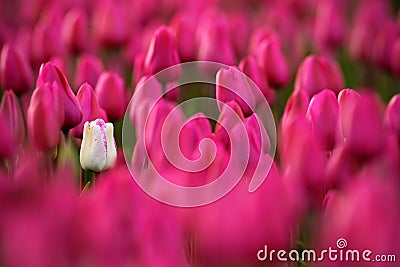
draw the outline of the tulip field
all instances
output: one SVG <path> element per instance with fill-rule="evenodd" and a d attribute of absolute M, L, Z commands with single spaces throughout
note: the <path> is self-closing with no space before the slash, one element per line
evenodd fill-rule
<path fill-rule="evenodd" d="M 387 0 L 224 0 L 186 1 L 182 0 L 0 0 L 0 267 L 7 267 L 330 267 L 400 267 L 400 2 Z"/>

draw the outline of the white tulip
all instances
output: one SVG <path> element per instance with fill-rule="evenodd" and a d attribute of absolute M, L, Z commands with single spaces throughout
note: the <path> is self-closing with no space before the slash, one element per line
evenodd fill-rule
<path fill-rule="evenodd" d="M 96 172 L 100 172 L 110 168 L 115 164 L 117 156 L 115 141 L 113 135 L 113 130 L 114 128 L 112 123 L 106 123 L 101 119 L 97 119 L 90 122 L 85 122 L 84 127 L 83 136 L 80 153 L 80 163 L 83 169 L 92 171 Z"/>

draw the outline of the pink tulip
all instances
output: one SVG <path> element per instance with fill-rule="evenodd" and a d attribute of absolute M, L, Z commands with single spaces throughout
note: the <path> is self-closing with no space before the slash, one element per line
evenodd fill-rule
<path fill-rule="evenodd" d="M 0 126 L 3 130 L 2 134 L 2 138 L 0 138 L 0 157 L 1 159 L 8 158 L 12 157 L 15 153 L 16 152 L 15 139 L 13 135 L 12 128 L 10 128 L 8 120 L 1 112 L 0 114 Z"/>
<path fill-rule="evenodd" d="M 289 98 L 286 105 L 281 121 L 281 130 L 284 131 L 283 128 L 284 128 L 288 125 L 295 120 L 300 119 L 304 119 L 306 116 L 310 100 L 307 94 L 303 91 L 299 91 L 297 92 L 293 92 Z"/>
<path fill-rule="evenodd" d="M 234 53 L 233 46 L 230 40 L 228 27 L 226 21 L 220 18 L 215 18 L 215 20 L 209 21 L 200 28 L 199 28 L 197 36 L 199 43 L 198 51 L 197 55 L 197 59 L 203 61 L 209 61 L 221 63 L 227 65 L 234 65 L 236 60 Z M 209 75 L 214 75 L 219 69 L 203 69 L 204 72 Z"/>
<path fill-rule="evenodd" d="M 391 70 L 393 74 L 397 77 L 400 77 L 400 59 L 399 61 L 400 55 L 400 37 L 399 37 L 394 40 L 394 41 L 390 57 L 391 59 L 391 63 L 390 61 L 391 66 Z"/>
<path fill-rule="evenodd" d="M 352 57 L 359 60 L 364 61 L 368 61 L 372 59 L 372 55 L 371 53 L 378 30 L 380 26 L 383 22 L 389 16 L 390 12 L 390 7 L 388 3 L 383 1 L 366 1 L 368 2 L 363 2 L 357 10 L 354 16 L 355 17 L 349 38 L 349 52 Z"/>
<path fill-rule="evenodd" d="M 307 119 L 311 122 L 313 131 L 316 137 L 319 141 L 322 147 L 326 150 L 332 150 L 335 146 L 338 140 L 339 126 L 339 107 L 336 96 L 331 90 L 325 89 L 312 97 L 310 103 L 307 114 Z"/>
<path fill-rule="evenodd" d="M 145 71 L 144 64 L 146 55 L 144 53 L 140 53 L 135 57 L 134 62 L 132 77 L 132 83 L 133 85 L 137 83 L 144 77 L 146 72 Z"/>
<path fill-rule="evenodd" d="M 171 29 L 164 26 L 160 26 L 154 34 L 147 52 L 144 64 L 145 69 L 147 74 L 155 74 L 165 69 L 180 63 L 179 62 L 179 59 L 174 35 Z M 177 80 L 181 73 L 180 67 L 175 67 L 163 73 L 164 74 L 157 78 L 163 83 Z"/>
<path fill-rule="evenodd" d="M 43 17 L 35 26 L 32 33 L 32 43 L 31 50 L 33 62 L 38 65 L 50 60 L 51 58 L 60 56 L 61 57 L 65 56 L 66 52 L 66 47 L 62 39 L 61 30 L 60 31 L 61 23 L 59 20 L 62 16 L 57 11 L 50 16 L 48 15 Z"/>
<path fill-rule="evenodd" d="M 400 142 L 400 94 L 395 94 L 391 99 L 386 109 L 385 116 L 384 118 L 385 126 L 389 129 L 396 135 L 399 142 Z"/>
<path fill-rule="evenodd" d="M 222 102 L 218 102 L 218 106 L 221 111 L 222 109 L 222 103 L 225 103 L 234 100 L 240 105 L 245 116 L 248 116 L 252 114 L 255 108 L 255 100 L 251 89 L 246 76 L 236 67 L 231 67 L 228 69 L 220 69 L 217 74 L 216 79 L 216 99 Z"/>
<path fill-rule="evenodd" d="M 232 266 L 236 264 L 250 266 L 260 264 L 257 258 L 258 251 L 268 244 L 268 249 L 287 249 L 291 248 L 290 235 L 296 225 L 297 217 L 293 195 L 278 172 L 276 166 L 274 166 L 257 193 L 249 194 L 245 183 L 240 183 L 225 197 L 210 205 L 199 208 L 197 218 L 201 218 L 195 226 L 195 234 L 196 261 L 199 266 Z M 280 266 L 275 260 L 271 266 Z M 245 223 L 237 218 L 245 218 Z M 277 197 L 282 201 L 274 201 Z"/>
<path fill-rule="evenodd" d="M 323 217 L 317 240 L 317 247 L 324 249 L 331 247 L 338 250 L 337 241 L 341 238 L 346 239 L 346 246 L 342 248 L 344 253 L 348 250 L 358 250 L 360 254 L 360 260 L 362 260 L 362 254 L 364 250 L 372 250 L 371 261 L 378 254 L 383 255 L 396 254 L 399 248 L 398 240 L 399 236 L 398 226 L 399 218 L 399 208 L 397 192 L 394 187 L 380 179 L 379 180 L 372 176 L 363 176 L 358 179 L 347 186 L 343 192 L 336 192 L 332 197 Z M 330 260 L 325 256 L 325 260 L 316 266 L 338 267 L 343 266 L 344 262 Z M 345 266 L 357 266 L 361 262 L 353 261 L 348 261 Z M 366 265 L 374 266 L 385 265 L 385 263 L 374 262 L 370 262 Z"/>
<path fill-rule="evenodd" d="M 171 27 L 175 33 L 176 39 L 177 50 L 179 54 L 179 57 L 183 62 L 188 61 L 192 61 L 195 59 L 196 53 L 195 35 L 196 31 L 196 23 L 189 14 L 179 13 L 173 17 L 171 21 Z"/>
<path fill-rule="evenodd" d="M 97 95 L 98 102 L 101 108 L 105 110 L 107 114 L 107 118 L 111 121 L 116 121 L 120 120 L 123 116 L 125 112 L 127 100 L 126 99 L 125 85 L 123 80 L 117 73 L 113 72 L 103 72 L 100 76 L 96 86 L 95 91 Z"/>
<path fill-rule="evenodd" d="M 129 29 L 127 21 L 127 11 L 122 3 L 105 0 L 99 3 L 94 10 L 93 18 L 94 31 L 95 37 L 102 46 L 107 47 L 112 47 L 121 45 L 125 43 L 128 39 L 129 33 Z"/>
<path fill-rule="evenodd" d="M 55 86 L 55 89 L 59 90 L 62 98 L 63 105 L 63 109 L 61 109 L 64 113 L 64 117 L 63 130 L 66 131 L 76 126 L 81 122 L 82 116 L 81 108 L 66 78 L 59 68 L 58 68 L 50 62 L 42 65 L 40 69 L 38 78 L 36 84 L 37 87 L 48 84 Z"/>
<path fill-rule="evenodd" d="M 384 137 L 383 120 L 383 108 L 379 98 L 377 95 L 371 92 L 364 92 L 361 96 L 360 100 L 355 104 L 353 112 L 349 114 L 348 121 L 349 119 L 349 132 L 346 140 L 346 144 L 352 152 L 361 157 L 370 157 L 375 155 L 380 152 L 383 146 Z"/>
<path fill-rule="evenodd" d="M 339 4 L 333 1 L 320 1 L 317 6 L 314 30 L 314 36 L 317 44 L 322 51 L 330 51 L 336 48 L 342 44 L 344 40 L 345 34 L 345 22 L 343 16 L 344 10 L 341 10 Z"/>
<path fill-rule="evenodd" d="M 75 53 L 79 53 L 84 51 L 89 48 L 88 27 L 88 20 L 87 15 L 84 10 L 78 9 L 71 9 L 65 16 L 63 21 L 62 30 L 62 36 L 64 41 L 70 52 Z"/>
<path fill-rule="evenodd" d="M 240 121 L 244 121 L 244 115 L 241 106 L 234 100 L 226 102 L 222 107 L 218 121 L 215 127 L 215 134 L 218 140 L 222 141 L 226 147 L 230 148 L 230 138 L 228 132 L 232 130 L 238 122 L 238 118 Z"/>
<path fill-rule="evenodd" d="M 398 37 L 400 33 L 400 29 L 396 22 L 391 20 L 388 20 L 380 26 L 377 34 L 374 41 L 372 53 L 372 58 L 373 62 L 383 69 L 389 71 L 391 70 L 391 65 L 392 61 L 391 58 L 393 49 L 395 42 Z"/>
<path fill-rule="evenodd" d="M 255 84 L 259 88 L 254 88 L 254 86 L 251 86 L 252 89 L 258 91 L 256 92 L 253 91 L 253 95 L 255 96 L 257 103 L 266 99 L 270 105 L 274 102 L 275 98 L 275 92 L 270 88 L 267 80 L 261 69 L 258 65 L 254 56 L 250 56 L 245 58 L 240 62 L 239 67 L 243 73 L 247 75 Z"/>
<path fill-rule="evenodd" d="M 298 180 L 303 189 L 317 201 L 322 201 L 323 187 L 325 184 L 325 174 L 326 160 L 324 152 L 319 143 L 314 136 L 311 125 L 305 118 L 297 118 L 285 126 L 281 131 L 281 139 L 280 146 L 282 166 L 283 166 L 285 176 L 294 177 L 292 178 Z"/>
<path fill-rule="evenodd" d="M 337 93 L 343 88 L 344 84 L 343 76 L 338 64 L 334 61 L 325 57 L 321 56 L 309 55 L 311 56 L 306 57 L 299 68 L 295 81 L 295 91 L 304 90 L 310 97 L 324 89 L 330 89 Z"/>
<path fill-rule="evenodd" d="M 33 87 L 33 75 L 32 70 L 27 60 L 24 56 L 18 49 L 13 46 L 9 44 L 5 44 L 2 49 L 0 57 L 0 69 L 1 85 L 3 90 L 12 89 L 15 93 L 20 94 L 26 92 L 31 91 Z"/>
<path fill-rule="evenodd" d="M 360 98 L 360 96 L 358 92 L 352 89 L 342 89 L 338 95 L 338 101 L 340 109 L 340 120 L 342 135 L 345 139 L 349 136 L 351 121 L 350 123 L 350 118 L 351 114 L 353 114 L 355 106 L 356 106 Z"/>
<path fill-rule="evenodd" d="M 8 122 L 8 127 L 11 131 L 16 142 L 16 144 L 22 144 L 25 138 L 25 125 L 23 113 L 18 98 L 12 90 L 9 90 L 4 93 L 0 106 L 0 112 Z"/>
<path fill-rule="evenodd" d="M 257 49 L 259 49 L 258 56 L 258 60 L 260 65 L 265 72 L 268 82 L 274 87 L 282 87 L 286 85 L 290 80 L 290 76 L 288 64 L 281 50 L 280 44 L 277 40 L 273 38 L 269 38 L 260 43 Z"/>
<path fill-rule="evenodd" d="M 97 84 L 98 79 L 104 68 L 102 61 L 97 57 L 88 54 L 84 54 L 86 55 L 83 55 L 78 59 L 77 64 L 75 76 L 75 84 L 76 88 L 79 88 L 82 84 L 86 82 L 89 83 L 94 88 Z"/>
<path fill-rule="evenodd" d="M 82 118 L 81 122 L 70 131 L 73 136 L 77 138 L 82 138 L 84 123 L 87 121 L 92 121 L 98 118 L 100 118 L 107 122 L 107 116 L 104 110 L 100 108 L 96 95 L 93 89 L 90 84 L 84 83 L 79 89 L 76 97 L 78 102 L 82 108 Z"/>
<path fill-rule="evenodd" d="M 42 84 L 37 87 L 34 92 L 31 99 L 27 114 L 27 120 L 28 132 L 30 139 L 37 148 L 43 151 L 55 148 L 58 144 L 60 140 L 61 130 L 64 120 L 63 103 L 61 93 L 54 83 L 53 84 L 45 83 L 47 84 Z"/>

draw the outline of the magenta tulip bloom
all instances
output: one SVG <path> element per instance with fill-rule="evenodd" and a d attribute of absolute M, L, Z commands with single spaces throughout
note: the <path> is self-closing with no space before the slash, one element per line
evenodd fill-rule
<path fill-rule="evenodd" d="M 40 69 L 38 78 L 36 84 L 37 88 L 42 85 L 49 84 L 56 87 L 55 89 L 59 90 L 62 98 L 63 106 L 64 118 L 63 130 L 66 131 L 76 126 L 81 122 L 82 116 L 81 108 L 66 78 L 59 68 L 58 68 L 50 62 L 42 65 Z"/>
<path fill-rule="evenodd" d="M 388 105 L 386 109 L 384 120 L 386 126 L 396 135 L 399 142 L 400 142 L 400 94 L 395 94 L 397 95 L 393 96 Z"/>
<path fill-rule="evenodd" d="M 12 90 L 7 90 L 4 94 L 0 106 L 0 112 L 8 122 L 8 127 L 13 134 L 16 144 L 22 144 L 25 138 L 25 125 L 23 113 L 21 106 L 17 97 Z"/>
<path fill-rule="evenodd" d="M 77 138 L 82 138 L 84 125 L 86 121 L 92 121 L 96 119 L 101 118 L 107 122 L 107 116 L 105 111 L 100 107 L 95 93 L 91 85 L 85 82 L 79 89 L 77 95 L 77 100 L 82 108 L 82 119 L 80 123 L 70 131 L 73 136 Z"/>
<path fill-rule="evenodd" d="M 358 92 L 352 89 L 342 89 L 338 95 L 338 101 L 340 109 L 340 123 L 342 135 L 346 139 L 349 135 L 351 122 L 350 121 L 350 117 L 352 113 L 353 115 L 354 109 L 360 98 L 360 96 Z"/>
<path fill-rule="evenodd" d="M 336 96 L 331 90 L 326 89 L 313 96 L 310 102 L 307 114 L 307 119 L 311 122 L 313 131 L 316 137 L 319 141 L 322 147 L 326 150 L 332 150 L 335 146 L 338 140 L 339 128 L 339 107 Z"/>
<path fill-rule="evenodd" d="M 31 91 L 33 87 L 33 73 L 28 61 L 20 51 L 15 47 L 9 44 L 5 44 L 1 50 L 0 61 L 0 72 L 1 86 L 3 90 L 12 89 L 15 93 L 20 94 L 26 92 Z"/>
<path fill-rule="evenodd" d="M 246 76 L 236 67 L 230 67 L 228 70 L 224 69 L 220 69 L 217 74 L 216 79 L 216 96 L 217 100 L 226 103 L 230 101 L 234 100 L 240 105 L 245 116 L 250 116 L 255 108 L 255 100 L 251 89 Z M 222 110 L 221 103 L 218 103 L 219 110 Z"/>
<path fill-rule="evenodd" d="M 27 120 L 28 132 L 30 139 L 37 148 L 43 151 L 52 149 L 56 147 L 60 140 L 61 130 L 64 120 L 63 103 L 61 93 L 57 87 L 53 84 L 46 83 L 38 86 L 33 93 L 27 113 Z"/>
<path fill-rule="evenodd" d="M 77 64 L 75 76 L 75 84 L 76 88 L 79 88 L 82 84 L 86 82 L 89 83 L 94 88 L 97 84 L 98 79 L 104 68 L 102 61 L 97 57 L 88 54 L 84 54 L 86 55 L 83 55 L 78 59 Z"/>
<path fill-rule="evenodd" d="M 344 84 L 343 76 L 341 71 L 338 65 L 335 61 L 325 57 L 321 56 L 309 55 L 311 56 L 306 57 L 299 68 L 295 81 L 295 91 L 304 90 L 310 97 L 324 89 L 330 89 L 337 93 L 343 88 Z"/>
<path fill-rule="evenodd" d="M 275 91 L 271 89 L 269 85 L 266 77 L 262 70 L 257 63 L 254 56 L 250 56 L 245 58 L 240 62 L 239 67 L 243 73 L 247 75 L 257 86 L 259 88 L 254 88 L 251 85 L 252 90 L 256 90 L 259 92 L 252 92 L 256 99 L 256 103 L 267 100 L 269 104 L 273 103 L 275 99 Z"/>
<path fill-rule="evenodd" d="M 123 79 L 115 72 L 103 72 L 100 76 L 96 86 L 95 90 L 100 107 L 105 110 L 107 114 L 107 118 L 111 121 L 117 121 L 121 119 L 124 115 L 127 103 L 126 97 L 125 86 Z"/>
<path fill-rule="evenodd" d="M 147 52 L 144 64 L 145 69 L 147 74 L 155 74 L 167 68 L 175 65 L 180 63 L 178 54 L 174 35 L 171 29 L 164 26 L 158 28 L 154 34 Z M 180 75 L 180 68 L 176 68 L 170 69 L 157 79 L 164 83 L 171 81 L 174 81 L 178 79 Z"/>
<path fill-rule="evenodd" d="M 290 78 L 289 67 L 283 54 L 279 43 L 277 39 L 272 38 L 268 38 L 258 45 L 258 48 L 260 51 L 256 53 L 260 56 L 258 60 L 262 68 L 265 72 L 267 79 L 270 85 L 277 88 L 285 86 L 289 82 Z"/>
<path fill-rule="evenodd" d="M 180 13 L 172 18 L 171 25 L 176 37 L 176 41 L 177 50 L 179 54 L 179 58 L 184 62 L 187 61 L 191 61 L 195 59 L 196 55 L 196 47 L 195 38 L 197 22 L 188 14 L 182 14 Z"/>
<path fill-rule="evenodd" d="M 78 9 L 72 9 L 65 15 L 62 27 L 62 36 L 64 41 L 70 52 L 75 53 L 79 53 L 84 51 L 89 48 L 89 44 L 88 21 L 87 15 L 84 10 Z"/>
<path fill-rule="evenodd" d="M 349 130 L 346 142 L 350 150 L 357 155 L 363 157 L 369 157 L 375 155 L 380 152 L 383 147 L 384 142 L 383 113 L 383 108 L 379 98 L 377 95 L 371 92 L 366 92 L 361 95 L 360 100 L 355 104 L 353 112 L 349 114 Z"/>

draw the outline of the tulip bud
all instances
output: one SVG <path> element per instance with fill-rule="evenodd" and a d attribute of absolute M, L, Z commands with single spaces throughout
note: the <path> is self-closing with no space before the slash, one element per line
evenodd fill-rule
<path fill-rule="evenodd" d="M 255 100 L 252 92 L 248 83 L 248 79 L 238 68 L 234 67 L 230 67 L 229 69 L 220 69 L 216 76 L 216 99 L 224 103 L 234 100 L 239 104 L 245 116 L 250 116 L 255 108 Z M 218 106 L 221 111 L 222 109 L 222 105 L 219 101 Z"/>
<path fill-rule="evenodd" d="M 115 72 L 103 72 L 99 78 L 97 85 L 95 89 L 100 107 L 106 111 L 108 119 L 112 121 L 117 121 L 122 118 L 125 112 L 127 102 L 126 99 L 125 87 L 123 79 Z"/>
<path fill-rule="evenodd" d="M 395 133 L 399 142 L 400 142 L 400 94 L 395 94 L 397 95 L 393 96 L 388 105 L 386 109 L 385 116 L 385 124 L 389 129 Z"/>
<path fill-rule="evenodd" d="M 31 140 L 38 149 L 45 151 L 53 148 L 58 145 L 60 138 L 60 133 L 64 120 L 63 103 L 60 94 L 60 92 L 54 84 L 45 83 L 36 88 L 31 98 L 27 113 L 27 123 L 29 136 Z"/>
<path fill-rule="evenodd" d="M 198 54 L 198 60 L 216 62 L 221 63 L 227 65 L 235 65 L 235 57 L 232 42 L 231 44 L 227 26 L 224 20 L 216 18 L 215 21 L 209 22 L 204 25 L 201 30 L 198 34 L 199 43 Z M 218 71 L 218 69 L 210 68 L 209 70 L 208 68 L 203 70 L 206 74 L 213 75 Z"/>
<path fill-rule="evenodd" d="M 0 57 L 0 69 L 1 85 L 3 90 L 10 89 L 14 90 L 14 92 L 18 94 L 26 92 L 31 90 L 33 85 L 33 75 L 32 70 L 27 60 L 24 56 L 18 49 L 14 47 L 9 44 L 5 44 L 2 49 Z"/>
<path fill-rule="evenodd" d="M 0 113 L 5 117 L 8 122 L 8 127 L 12 132 L 14 137 L 17 144 L 21 144 L 24 140 L 25 136 L 25 124 L 22 110 L 17 97 L 12 90 L 9 90 L 4 93 L 0 107 Z"/>
<path fill-rule="evenodd" d="M 339 117 L 339 106 L 335 94 L 331 90 L 325 89 L 312 97 L 308 108 L 307 117 L 310 122 L 311 122 L 313 131 L 316 137 L 320 142 L 322 147 L 326 150 L 331 150 L 335 147 L 337 140 L 338 135 Z"/>
<path fill-rule="evenodd" d="M 93 20 L 94 31 L 97 39 L 101 45 L 105 47 L 109 47 L 118 46 L 123 44 L 127 41 L 129 33 L 129 29 L 127 21 L 127 15 L 126 11 L 121 3 L 112 1 L 104 0 L 106 1 L 101 1 L 99 5 L 94 9 Z"/>
<path fill-rule="evenodd" d="M 74 53 L 78 53 L 87 50 L 89 41 L 88 38 L 88 19 L 85 11 L 78 9 L 73 9 L 65 15 L 62 27 L 62 35 L 65 43 L 70 51 Z"/>
<path fill-rule="evenodd" d="M 179 59 L 174 35 L 171 29 L 164 26 L 160 26 L 156 31 L 152 39 L 148 50 L 146 56 L 144 64 L 145 69 L 147 74 L 155 74 L 162 70 L 180 63 L 179 62 Z M 164 82 L 174 81 L 178 79 L 181 73 L 180 68 L 174 68 L 169 70 L 161 76 L 159 78 L 160 82 L 166 83 Z"/>
<path fill-rule="evenodd" d="M 366 92 L 361 95 L 360 100 L 356 104 L 353 111 L 349 116 L 349 121 L 350 123 L 348 137 L 346 143 L 351 151 L 357 156 L 368 157 L 376 155 L 382 149 L 385 139 L 382 118 L 383 109 L 379 97 L 371 92 Z"/>
<path fill-rule="evenodd" d="M 82 55 L 78 60 L 76 69 L 75 80 L 75 86 L 78 88 L 85 82 L 89 83 L 92 87 L 95 87 L 97 83 L 99 77 L 104 68 L 102 62 L 98 57 L 87 54 L 86 55 Z"/>
<path fill-rule="evenodd" d="M 12 128 L 9 127 L 9 123 L 3 114 L 0 113 L 0 126 L 2 130 L 2 135 L 0 139 L 0 159 L 4 158 L 8 158 L 14 155 L 15 151 L 15 145 L 14 140 L 15 142 L 14 136 L 13 138 Z"/>
<path fill-rule="evenodd" d="M 325 57 L 321 56 L 310 55 L 303 61 L 299 68 L 295 81 L 295 91 L 304 90 L 310 97 L 324 89 L 330 89 L 337 93 L 343 88 L 344 84 L 343 76 L 341 71 L 339 67 L 336 62 Z"/>
<path fill-rule="evenodd" d="M 260 51 L 258 52 L 260 56 L 259 61 L 260 65 L 265 72 L 268 82 L 274 87 L 282 87 L 286 85 L 289 81 L 290 77 L 289 68 L 286 60 L 281 50 L 280 44 L 276 38 L 270 38 L 265 40 L 260 44 L 258 48 Z"/>
<path fill-rule="evenodd" d="M 352 89 L 343 89 L 338 95 L 338 101 L 340 109 L 340 125 L 343 137 L 346 138 L 349 136 L 351 122 L 350 121 L 350 117 L 351 115 L 354 111 L 355 106 L 358 102 L 360 98 L 360 96 L 358 92 Z"/>
<path fill-rule="evenodd" d="M 94 120 L 97 118 L 101 118 L 107 122 L 107 117 L 105 111 L 101 109 L 98 103 L 96 95 L 92 87 L 88 83 L 84 83 L 79 89 L 77 95 L 77 100 L 82 108 L 82 119 L 80 123 L 70 131 L 73 136 L 77 138 L 82 138 L 83 130 L 85 122 Z"/>
<path fill-rule="evenodd" d="M 197 24 L 197 22 L 193 20 L 191 16 L 184 14 L 180 13 L 172 19 L 171 26 L 175 34 L 177 42 L 177 49 L 179 53 L 179 57 L 184 61 L 191 61 L 195 59 L 196 55 L 195 33 Z"/>
<path fill-rule="evenodd" d="M 36 85 L 38 87 L 44 84 L 49 83 L 56 87 L 55 89 L 59 90 L 62 98 L 63 106 L 64 118 L 63 131 L 68 130 L 76 126 L 81 122 L 82 116 L 81 109 L 78 102 L 75 97 L 70 87 L 66 78 L 59 68 L 58 68 L 50 62 L 42 65 L 40 69 L 39 74 Z"/>
<path fill-rule="evenodd" d="M 338 3 L 333 1 L 321 1 L 318 5 L 316 14 L 314 31 L 315 39 L 319 47 L 322 51 L 326 50 L 330 51 L 335 48 L 342 44 L 345 35 L 344 20 L 340 11 Z"/>
<path fill-rule="evenodd" d="M 254 56 L 250 56 L 245 58 L 240 62 L 239 67 L 243 73 L 253 80 L 253 82 L 259 87 L 254 89 L 252 85 L 251 87 L 252 89 L 261 91 L 262 95 L 258 92 L 252 92 L 256 99 L 256 103 L 267 100 L 269 104 L 273 104 L 275 97 L 275 92 L 270 88 L 267 80 L 265 76 L 261 71 L 261 69 L 258 65 Z M 264 95 L 265 99 L 262 97 Z"/>
<path fill-rule="evenodd" d="M 399 61 L 400 55 L 400 37 L 399 37 L 394 41 L 390 57 L 391 61 L 391 70 L 396 77 L 400 77 L 400 59 Z"/>
<path fill-rule="evenodd" d="M 115 141 L 113 135 L 114 128 L 112 123 L 106 123 L 101 119 L 95 119 L 97 120 L 89 122 L 87 120 L 84 125 L 83 137 L 81 146 L 80 155 L 80 163 L 83 169 L 92 171 L 96 172 L 100 172 L 108 169 L 114 166 L 117 156 L 116 146 Z"/>
<path fill-rule="evenodd" d="M 395 21 L 389 20 L 380 26 L 377 35 L 373 44 L 372 56 L 373 62 L 383 69 L 389 71 L 391 70 L 392 53 L 395 42 L 400 33 L 399 27 Z"/>

